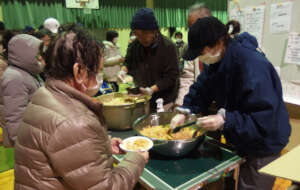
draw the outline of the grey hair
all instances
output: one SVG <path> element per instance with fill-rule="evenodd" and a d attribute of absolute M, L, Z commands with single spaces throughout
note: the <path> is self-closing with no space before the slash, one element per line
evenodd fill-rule
<path fill-rule="evenodd" d="M 207 14 L 207 16 L 211 16 L 211 10 L 203 3 L 197 3 L 193 4 L 193 5 L 189 7 L 188 11 L 188 15 L 192 14 L 190 13 L 198 12 L 200 13 L 201 11 L 206 10 Z"/>

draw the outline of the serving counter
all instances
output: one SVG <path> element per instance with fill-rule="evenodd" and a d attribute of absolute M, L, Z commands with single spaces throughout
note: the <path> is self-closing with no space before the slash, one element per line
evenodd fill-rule
<path fill-rule="evenodd" d="M 204 141 L 200 144 L 194 150 L 184 157 L 176 158 L 165 157 L 150 151 L 150 156 L 149 161 L 140 178 L 139 182 L 147 189 L 164 190 L 190 190 L 197 189 L 221 176 L 224 172 L 228 172 L 234 169 L 235 176 L 238 176 L 238 172 L 239 166 L 243 159 L 237 155 L 232 151 L 223 147 L 213 139 L 206 137 Z M 109 134 L 113 137 L 118 137 L 123 139 L 130 136 L 134 136 L 135 134 L 133 130 L 127 131 L 109 131 Z M 122 159 L 123 155 L 113 155 L 117 162 Z"/>

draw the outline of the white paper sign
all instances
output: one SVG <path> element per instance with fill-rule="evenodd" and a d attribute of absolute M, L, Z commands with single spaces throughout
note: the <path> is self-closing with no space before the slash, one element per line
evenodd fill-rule
<path fill-rule="evenodd" d="M 236 9 L 231 10 L 230 13 L 229 17 L 230 19 L 228 20 L 234 20 L 239 22 L 241 26 L 241 32 L 243 32 L 245 28 L 245 12 L 242 10 L 240 10 L 236 8 Z"/>
<path fill-rule="evenodd" d="M 245 30 L 256 37 L 260 47 L 262 46 L 263 31 L 265 18 L 265 7 L 264 5 L 262 6 L 254 7 L 250 7 L 245 9 Z"/>
<path fill-rule="evenodd" d="M 65 2 L 66 4 L 66 8 L 76 8 L 93 9 L 99 9 L 99 0 L 66 0 Z"/>
<path fill-rule="evenodd" d="M 288 63 L 300 65 L 300 36 L 299 32 L 290 32 L 288 38 L 288 44 L 286 50 L 285 59 L 285 63 Z"/>
<path fill-rule="evenodd" d="M 288 2 L 284 3 L 280 3 L 272 4 L 271 6 L 270 25 L 270 32 L 274 34 L 278 33 L 287 32 L 290 30 L 291 20 L 292 4 L 293 6 L 292 2 Z"/>
<path fill-rule="evenodd" d="M 300 86 L 287 81 L 282 81 L 282 85 L 283 95 L 284 101 L 290 103 L 298 105 L 300 105 Z"/>

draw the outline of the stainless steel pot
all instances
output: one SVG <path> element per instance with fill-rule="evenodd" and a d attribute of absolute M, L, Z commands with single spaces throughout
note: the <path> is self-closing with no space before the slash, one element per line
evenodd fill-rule
<path fill-rule="evenodd" d="M 118 130 L 124 130 L 131 129 L 132 125 L 133 122 L 138 118 L 144 115 L 149 113 L 150 109 L 150 106 L 149 101 L 151 97 L 146 95 L 130 96 L 128 94 L 120 93 L 112 93 L 104 95 L 103 95 L 96 98 L 98 100 L 102 102 L 104 102 L 103 109 L 103 114 L 107 125 L 109 129 Z M 133 101 L 128 102 L 128 104 L 124 105 L 105 105 L 105 102 L 111 101 L 112 99 L 117 97 L 121 97 L 126 98 L 130 97 Z"/>
<path fill-rule="evenodd" d="M 151 138 L 154 144 L 153 148 L 152 149 L 153 151 L 165 156 L 173 157 L 177 157 L 185 155 L 195 148 L 195 146 L 199 143 L 204 140 L 205 136 L 205 131 L 203 131 L 203 135 L 202 135 L 198 137 L 186 140 L 162 140 Z M 136 132 L 139 135 L 144 136 L 139 131 L 145 127 L 150 125 L 164 125 L 169 124 L 171 120 L 176 114 L 177 113 L 169 112 L 162 112 L 160 113 L 147 115 L 139 118 L 133 123 L 133 128 Z"/>

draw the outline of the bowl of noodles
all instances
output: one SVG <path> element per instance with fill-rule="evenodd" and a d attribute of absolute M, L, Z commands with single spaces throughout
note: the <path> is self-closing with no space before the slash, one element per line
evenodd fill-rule
<path fill-rule="evenodd" d="M 153 147 L 153 143 L 152 140 L 146 137 L 142 136 L 135 136 L 131 137 L 124 139 L 120 145 L 120 148 L 124 151 L 128 152 L 143 151 L 147 151 Z"/>
<path fill-rule="evenodd" d="M 206 131 L 202 128 L 196 126 L 192 126 L 181 129 L 178 133 L 170 133 L 170 122 L 172 118 L 176 115 L 176 113 L 170 112 L 162 112 L 160 113 L 151 114 L 138 118 L 133 124 L 133 128 L 139 136 L 144 136 L 150 138 L 153 142 L 153 146 L 152 150 L 158 154 L 170 157 L 178 157 L 183 156 L 187 154 L 193 150 L 196 146 L 196 145 L 200 143 L 204 140 Z"/>

